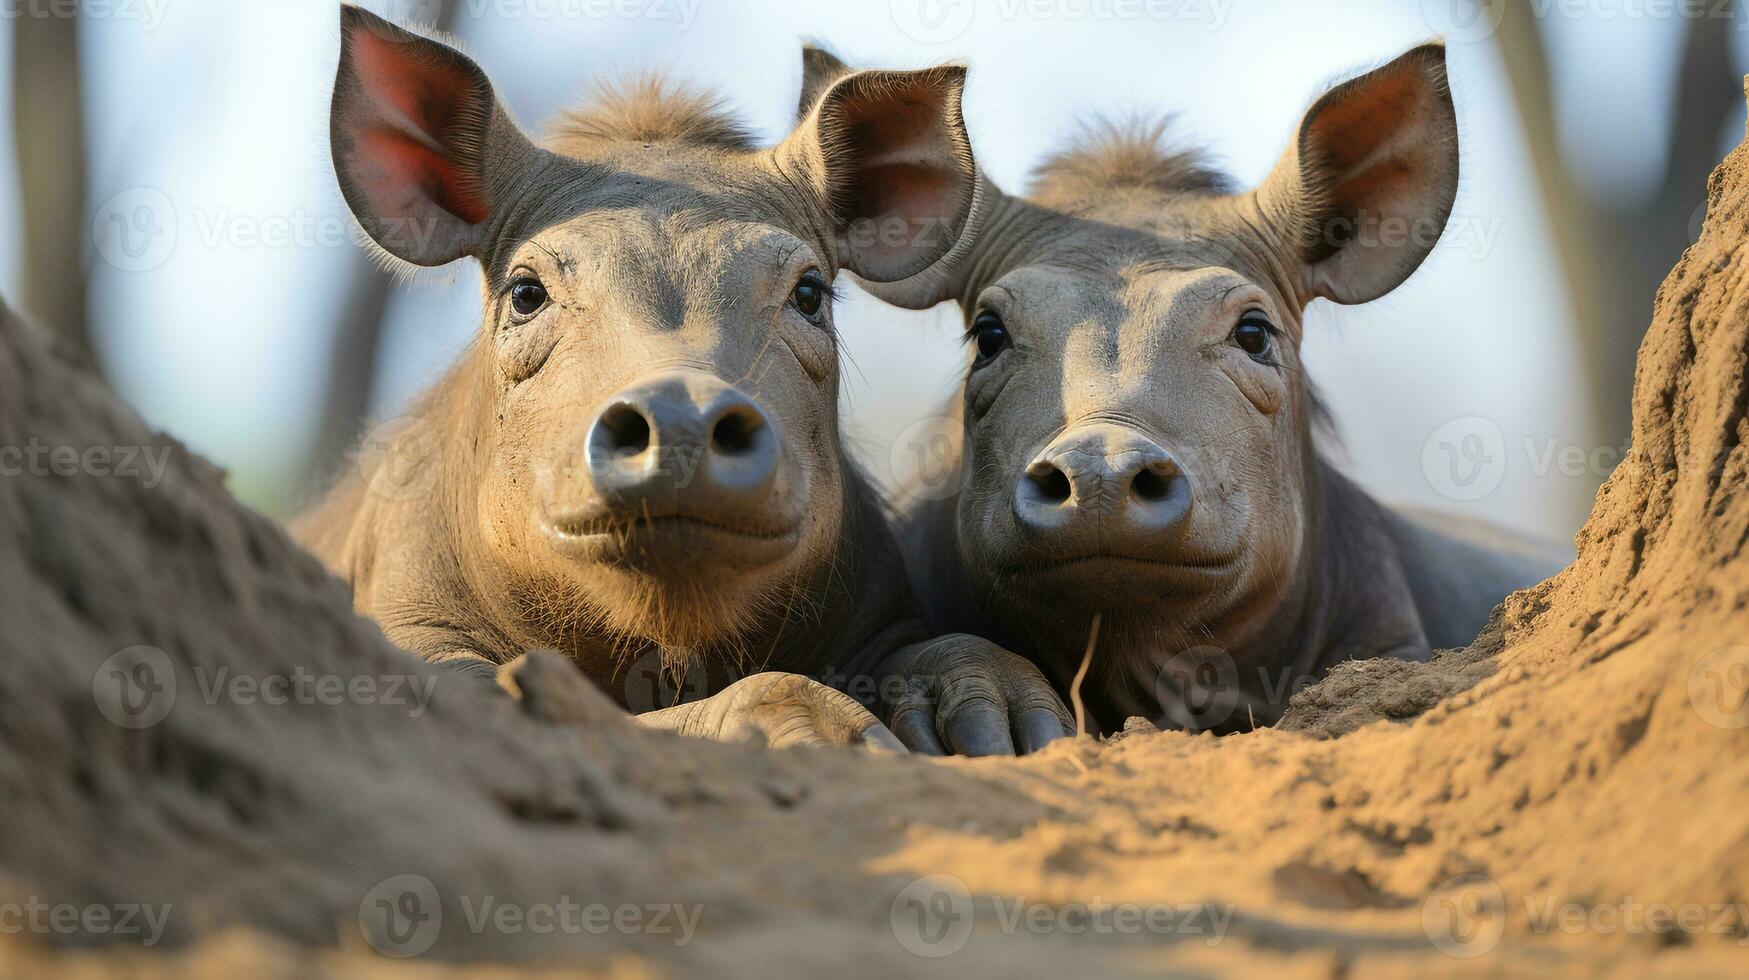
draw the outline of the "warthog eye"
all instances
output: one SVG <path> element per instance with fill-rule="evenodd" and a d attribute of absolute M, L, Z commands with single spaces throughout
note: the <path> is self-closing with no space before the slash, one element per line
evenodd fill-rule
<path fill-rule="evenodd" d="M 1244 315 L 1233 330 L 1232 341 L 1254 359 L 1266 363 L 1270 361 L 1274 345 L 1273 339 L 1276 328 L 1264 315 L 1258 312 L 1252 312 Z"/>
<path fill-rule="evenodd" d="M 528 317 L 539 311 L 547 303 L 548 297 L 546 289 L 537 279 L 525 276 L 514 280 L 510 287 L 510 296 L 512 309 L 519 317 Z"/>
<path fill-rule="evenodd" d="M 791 303 L 803 317 L 817 324 L 821 322 L 825 308 L 827 297 L 831 295 L 831 288 L 821 275 L 817 269 L 808 269 L 793 289 L 791 295 Z"/>
<path fill-rule="evenodd" d="M 970 332 L 970 337 L 977 346 L 977 357 L 976 366 L 987 362 L 994 358 L 1010 345 L 1009 334 L 1000 316 L 992 312 L 987 311 L 977 315 Z"/>

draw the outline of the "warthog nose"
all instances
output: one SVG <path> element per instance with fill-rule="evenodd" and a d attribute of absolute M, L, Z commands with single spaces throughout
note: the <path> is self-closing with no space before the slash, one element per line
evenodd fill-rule
<path fill-rule="evenodd" d="M 596 493 L 614 510 L 684 515 L 738 525 L 766 504 L 776 480 L 781 447 L 775 425 L 754 399 L 712 375 L 687 370 L 648 378 L 610 397 L 586 437 L 588 469 Z"/>
<path fill-rule="evenodd" d="M 626 402 L 618 402 L 608 407 L 597 420 L 591 447 L 618 458 L 643 454 L 651 444 L 652 433 L 649 419 L 637 406 Z"/>
<path fill-rule="evenodd" d="M 1134 429 L 1107 423 L 1095 423 L 1073 427 L 1044 448 L 1028 465 L 1016 488 L 1014 512 L 1023 530 L 1037 535 L 1063 538 L 1068 546 L 1091 549 L 1121 543 L 1121 536 L 1178 533 L 1188 524 L 1192 501 L 1190 482 L 1166 450 Z"/>

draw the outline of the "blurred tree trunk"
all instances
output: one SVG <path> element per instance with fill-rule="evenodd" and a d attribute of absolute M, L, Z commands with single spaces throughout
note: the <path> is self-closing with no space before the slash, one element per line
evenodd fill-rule
<path fill-rule="evenodd" d="M 11 18 L 13 41 L 13 114 L 22 216 L 23 279 L 21 304 L 36 320 L 74 343 L 96 365 L 87 318 L 85 147 L 76 4 L 71 2 Z"/>
<path fill-rule="evenodd" d="M 1600 438 L 1614 444 L 1625 440 L 1629 431 L 1631 390 L 1635 360 L 1658 286 L 1699 229 L 1699 209 L 1704 205 L 1707 176 L 1716 164 L 1723 125 L 1741 111 L 1742 81 L 1732 66 L 1731 34 L 1741 13 L 1738 3 L 1685 20 L 1685 42 L 1673 91 L 1671 139 L 1666 148 L 1664 173 L 1654 193 L 1640 202 L 1597 201 L 1576 186 L 1559 143 L 1544 29 L 1528 5 L 1501 0 L 1482 0 L 1505 5 L 1497 36 L 1519 107 L 1571 299 L 1580 327 Z"/>
<path fill-rule="evenodd" d="M 354 257 L 345 275 L 344 298 L 332 348 L 316 438 L 305 472 L 304 504 L 326 487 L 355 445 L 369 411 L 388 307 L 392 296 L 394 277 L 380 269 L 370 258 L 361 253 Z M 429 14 L 425 21 L 439 32 L 451 33 L 459 4 L 453 0 L 420 0 L 418 13 Z"/>

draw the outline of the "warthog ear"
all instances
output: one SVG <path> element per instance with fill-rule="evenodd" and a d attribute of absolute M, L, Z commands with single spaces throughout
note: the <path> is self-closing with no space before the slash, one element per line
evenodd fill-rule
<path fill-rule="evenodd" d="M 802 83 L 798 102 L 797 119 L 805 120 L 831 84 L 855 71 L 825 47 L 808 42 L 802 48 Z"/>
<path fill-rule="evenodd" d="M 537 151 L 498 104 L 486 75 L 474 62 L 446 45 L 412 33 L 356 6 L 341 6 L 341 52 L 331 107 L 330 134 L 333 163 L 347 204 L 371 238 L 392 255 L 420 266 L 436 266 L 479 251 L 486 223 L 499 203 L 493 176 L 517 171 Z"/>
<path fill-rule="evenodd" d="M 1415 271 L 1440 237 L 1452 211 L 1459 175 L 1458 129 L 1447 77 L 1444 45 L 1432 44 L 1413 49 L 1384 67 L 1341 84 L 1324 94 L 1305 115 L 1293 145 L 1258 192 L 1259 204 L 1304 264 L 1309 291 L 1342 304 L 1367 302 L 1391 291 Z"/>
<path fill-rule="evenodd" d="M 971 211 L 977 174 L 959 105 L 966 69 L 953 66 L 916 71 L 861 71 L 831 81 L 796 130 L 776 151 L 781 170 L 803 174 L 818 192 L 834 223 L 838 263 L 871 283 L 894 283 L 925 271 L 955 247 Z"/>

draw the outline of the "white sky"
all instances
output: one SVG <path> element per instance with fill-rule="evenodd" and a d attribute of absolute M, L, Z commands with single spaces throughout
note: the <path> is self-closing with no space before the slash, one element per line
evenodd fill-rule
<path fill-rule="evenodd" d="M 124 192 L 129 215 L 145 200 L 175 233 L 174 247 L 144 272 L 110 260 L 116 241 L 97 240 L 93 301 L 106 361 L 121 390 L 150 418 L 233 470 L 244 496 L 272 501 L 271 484 L 296 480 L 338 299 L 335 274 L 351 265 L 350 229 L 325 157 L 326 108 L 338 38 L 334 2 L 139 1 L 160 19 L 113 18 L 85 24 L 93 210 Z M 658 66 L 723 91 L 769 137 L 786 129 L 799 83 L 799 38 L 821 38 L 854 64 L 912 67 L 960 57 L 971 62 L 967 115 L 981 163 L 1007 190 L 1019 190 L 1029 169 L 1088 112 L 1170 111 L 1180 136 L 1205 142 L 1242 182 L 1255 182 L 1276 159 L 1304 108 L 1331 76 L 1387 59 L 1433 34 L 1421 0 L 1353 0 L 1339 7 L 1286 0 L 1177 0 L 1178 18 L 1073 16 L 1088 0 L 956 0 L 974 15 L 946 44 L 924 43 L 901 28 L 944 0 L 618 0 L 641 17 L 602 17 L 600 0 L 464 0 L 457 30 L 523 124 L 535 124 L 582 92 L 592 77 Z M 1537 472 L 1536 458 L 1549 443 L 1593 448 L 1573 326 L 1496 50 L 1487 42 L 1452 43 L 1450 59 L 1465 154 L 1459 229 L 1401 291 L 1364 308 L 1317 305 L 1308 313 L 1308 362 L 1339 420 L 1349 466 L 1383 498 L 1439 506 L 1563 538 L 1583 519 L 1595 479 Z M 1552 33 L 1564 141 L 1579 152 L 1585 186 L 1610 194 L 1636 194 L 1656 172 L 1676 24 L 1558 22 Z M 859 295 L 838 316 L 852 362 L 845 395 L 858 444 L 876 477 L 891 477 L 888 449 L 897 433 L 953 393 L 960 369 L 955 312 L 900 313 Z M 378 409 L 389 415 L 459 351 L 478 324 L 477 272 L 463 264 L 396 291 Z M 1499 426 L 1507 456 L 1503 483 L 1478 501 L 1442 497 L 1422 450 L 1444 422 L 1479 415 Z M 18 272 L 13 159 L 0 151 L 0 287 L 15 294 Z M 378 10 L 408 10 L 411 0 L 381 0 Z M 685 30 L 670 18 L 695 10 Z M 254 232 L 292 238 L 263 244 Z"/>

